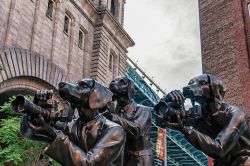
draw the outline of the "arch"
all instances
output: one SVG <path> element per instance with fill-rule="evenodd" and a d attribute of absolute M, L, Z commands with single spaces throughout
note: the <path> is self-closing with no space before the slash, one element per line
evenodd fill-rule
<path fill-rule="evenodd" d="M 55 64 L 49 60 L 42 56 L 38 54 L 24 49 L 18 48 L 5 48 L 0 50 L 0 64 L 2 64 L 5 70 L 0 72 L 0 85 L 4 83 L 6 81 L 19 77 L 29 77 L 37 79 L 42 80 L 49 85 L 56 89 L 59 82 L 64 81 L 66 81 L 66 76 L 63 70 L 61 69 Z"/>
<path fill-rule="evenodd" d="M 52 89 L 54 92 L 54 98 L 59 99 L 59 95 L 56 89 L 42 80 L 38 79 L 38 78 L 23 76 L 17 76 L 19 77 L 12 78 L 5 81 L 0 84 L 0 105 L 1 105 L 6 101 L 8 101 L 10 97 L 20 94 L 24 95 L 28 95 L 33 96 L 36 91 L 36 90 L 45 89 Z"/>

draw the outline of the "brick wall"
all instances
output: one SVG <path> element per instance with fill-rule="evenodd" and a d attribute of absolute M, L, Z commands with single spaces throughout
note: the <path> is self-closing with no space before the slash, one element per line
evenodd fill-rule
<path fill-rule="evenodd" d="M 246 36 L 244 19 L 243 4 L 241 0 L 199 0 L 200 14 L 201 40 L 202 56 L 203 73 L 210 73 L 215 75 L 222 79 L 228 87 L 228 91 L 226 95 L 225 100 L 233 104 L 235 104 L 243 108 L 243 109 L 250 117 L 250 104 L 249 100 L 250 96 L 250 81 L 249 64 L 248 49 L 246 40 Z"/>

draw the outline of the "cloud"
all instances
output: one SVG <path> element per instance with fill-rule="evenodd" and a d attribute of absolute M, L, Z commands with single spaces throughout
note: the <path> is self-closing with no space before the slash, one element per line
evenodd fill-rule
<path fill-rule="evenodd" d="M 137 1 L 127 0 L 125 18 L 125 28 L 135 41 L 136 43 L 135 47 L 130 49 L 128 54 L 134 61 L 138 60 L 138 63 L 145 72 L 154 77 L 154 80 L 164 89 L 169 90 L 179 88 L 187 83 L 190 78 L 201 73 L 201 60 L 200 43 L 198 1 L 196 0 L 170 0 L 172 1 L 164 0 L 159 0 L 155 1 L 149 0 L 135 0 Z"/>

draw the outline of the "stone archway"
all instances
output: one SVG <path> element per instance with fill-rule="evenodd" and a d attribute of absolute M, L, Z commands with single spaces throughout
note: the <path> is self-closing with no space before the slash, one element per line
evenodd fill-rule
<path fill-rule="evenodd" d="M 52 89 L 54 92 L 54 98 L 58 99 L 59 97 L 57 90 L 53 87 L 42 80 L 32 77 L 28 77 L 24 76 L 22 77 L 16 77 L 5 81 L 0 84 L 0 104 L 1 106 L 4 102 L 9 100 L 9 98 L 15 95 L 21 94 L 24 95 L 28 95 L 33 96 L 36 91 L 36 90 L 45 89 Z"/>
<path fill-rule="evenodd" d="M 12 78 L 14 78 L 20 76 L 26 76 L 38 78 L 46 82 L 52 86 L 57 88 L 57 84 L 61 81 L 65 81 L 66 77 L 63 70 L 61 69 L 55 64 L 49 60 L 42 56 L 30 51 L 18 48 L 12 48 L 8 49 L 4 49 L 0 50 L 0 64 L 4 65 L 5 71 L 1 71 L 0 78 L 0 83 Z"/>
<path fill-rule="evenodd" d="M 0 64 L 2 64 L 5 70 L 0 72 L 0 105 L 4 101 L 6 101 L 10 96 L 20 94 L 28 95 L 32 95 L 36 90 L 41 89 L 53 89 L 55 92 L 56 99 L 57 97 L 58 99 L 57 88 L 58 83 L 62 81 L 66 81 L 66 77 L 63 70 L 61 69 L 55 64 L 49 60 L 42 56 L 30 51 L 18 48 L 6 48 L 0 50 Z"/>

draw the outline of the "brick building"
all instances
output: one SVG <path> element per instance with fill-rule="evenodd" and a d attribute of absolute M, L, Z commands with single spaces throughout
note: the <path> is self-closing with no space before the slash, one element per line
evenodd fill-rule
<path fill-rule="evenodd" d="M 250 37 L 250 0 L 199 0 L 200 16 L 201 38 L 202 58 L 203 72 L 217 75 L 220 78 L 224 80 L 228 88 L 226 99 L 228 101 L 242 107 L 245 112 L 250 116 L 250 65 Z"/>
<path fill-rule="evenodd" d="M 4 65 L 5 71 L 0 72 L 0 102 L 5 100 L 10 96 L 19 92 L 29 94 L 37 89 L 44 88 L 57 89 L 57 84 L 61 81 L 75 81 L 87 77 L 93 78 L 104 84 L 108 84 L 112 78 L 125 73 L 127 48 L 134 45 L 133 41 L 123 28 L 125 0 L 4 0 L 0 2 L 0 64 Z"/>

